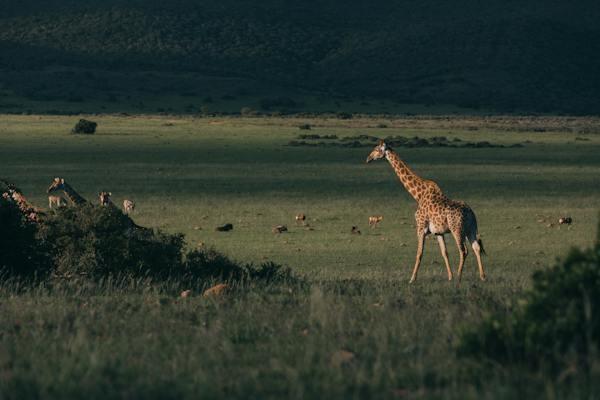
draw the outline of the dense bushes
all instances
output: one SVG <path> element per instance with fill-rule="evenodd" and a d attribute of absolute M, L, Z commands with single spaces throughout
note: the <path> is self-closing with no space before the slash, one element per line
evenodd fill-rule
<path fill-rule="evenodd" d="M 515 306 L 512 312 L 492 315 L 486 318 L 480 326 L 463 334 L 459 351 L 462 355 L 479 357 L 483 355 L 490 359 L 504 363 L 516 363 L 535 368 L 547 369 L 557 372 L 574 365 L 588 367 L 590 358 L 600 349 L 600 236 L 592 249 L 584 250 L 573 249 L 563 262 L 549 269 L 538 271 L 533 276 L 533 286 Z"/>
<path fill-rule="evenodd" d="M 48 249 L 43 241 L 39 241 L 36 237 L 36 225 L 27 219 L 23 215 L 15 203 L 5 198 L 0 196 L 0 273 L 3 278 L 10 277 L 27 278 L 35 276 L 44 277 L 48 275 L 52 267 L 51 261 L 47 256 Z"/>
<path fill-rule="evenodd" d="M 184 244 L 183 235 L 169 235 L 136 226 L 130 218 L 115 207 L 101 207 L 90 205 L 79 207 L 63 207 L 48 216 L 40 228 L 39 237 L 45 242 L 49 243 L 55 267 L 55 273 L 60 276 L 85 275 L 95 278 L 119 274 L 142 275 L 159 278 L 170 276 L 182 264 L 182 249 Z"/>
<path fill-rule="evenodd" d="M 184 237 L 180 234 L 173 235 L 137 226 L 130 218 L 115 207 L 102 207 L 89 204 L 79 207 L 62 207 L 50 213 L 38 224 L 27 222 L 13 202 L 0 198 L 0 267 L 4 277 L 51 276 L 58 279 L 80 279 L 99 280 L 110 277 L 148 278 L 154 281 L 172 280 L 185 284 L 200 284 L 214 280 L 249 280 L 272 281 L 293 279 L 291 270 L 272 263 L 264 263 L 258 266 L 238 263 L 212 249 L 190 251 L 186 255 Z"/>

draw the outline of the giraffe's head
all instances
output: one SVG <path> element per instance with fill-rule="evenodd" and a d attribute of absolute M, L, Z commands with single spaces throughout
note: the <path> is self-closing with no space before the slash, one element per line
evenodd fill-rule
<path fill-rule="evenodd" d="M 58 178 L 58 177 L 54 179 L 49 187 L 48 186 L 47 193 L 50 193 L 56 191 L 63 190 L 64 188 L 65 180 L 62 178 Z"/>
<path fill-rule="evenodd" d="M 101 206 L 105 206 L 110 204 L 111 202 L 110 196 L 113 194 L 111 192 L 107 192 L 103 191 L 101 192 L 99 192 L 99 201 Z"/>
<path fill-rule="evenodd" d="M 369 155 L 366 161 L 366 163 L 383 158 L 385 157 L 385 153 L 389 148 L 382 139 L 378 143 Z"/>

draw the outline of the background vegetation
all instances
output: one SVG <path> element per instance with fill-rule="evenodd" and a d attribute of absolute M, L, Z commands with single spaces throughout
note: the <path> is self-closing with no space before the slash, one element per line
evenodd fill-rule
<path fill-rule="evenodd" d="M 559 1 L 454 1 L 441 4 L 436 1 L 326 1 L 297 3 L 266 0 L 255 2 L 228 0 L 218 2 L 182 0 L 166 2 L 152 1 L 28 0 L 20 2 L 2 1 L 0 20 L 0 110 L 7 112 L 93 112 L 104 111 L 200 113 L 239 112 L 244 107 L 265 112 L 331 112 L 342 111 L 414 113 L 418 104 L 428 112 L 525 112 L 597 114 L 599 110 L 600 31 L 597 24 L 600 8 L 597 2 L 588 0 L 571 3 Z"/>

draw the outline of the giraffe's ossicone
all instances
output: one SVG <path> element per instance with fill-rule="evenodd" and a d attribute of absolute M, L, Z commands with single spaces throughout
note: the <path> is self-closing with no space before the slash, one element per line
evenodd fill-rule
<path fill-rule="evenodd" d="M 465 259 L 468 253 L 467 243 L 470 243 L 476 256 L 481 280 L 485 280 L 485 273 L 480 254 L 485 253 L 478 231 L 476 217 L 472 209 L 464 202 L 451 200 L 446 196 L 435 182 L 423 179 L 414 173 L 390 146 L 381 139 L 367 158 L 367 163 L 384 158 L 389 162 L 403 185 L 417 203 L 417 210 L 415 215 L 418 244 L 416 259 L 410 282 L 415 282 L 422 257 L 425 237 L 430 234 L 436 235 L 442 256 L 444 258 L 449 281 L 453 277 L 449 262 L 444 238 L 444 234 L 451 233 L 455 240 L 460 254 L 460 259 L 457 274 L 460 282 Z"/>

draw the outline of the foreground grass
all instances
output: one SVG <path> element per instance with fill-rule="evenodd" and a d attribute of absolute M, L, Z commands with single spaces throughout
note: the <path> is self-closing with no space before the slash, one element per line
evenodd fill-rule
<path fill-rule="evenodd" d="M 0 365 L 0 392 L 7 398 L 63 398 L 67 397 L 110 398 L 362 398 L 373 396 L 380 398 L 464 398 L 501 397 L 518 393 L 536 394 L 540 389 L 559 395 L 564 387 L 527 374 L 517 379 L 501 367 L 473 368 L 472 363 L 455 358 L 454 349 L 460 329 L 478 320 L 484 310 L 501 307 L 484 287 L 469 287 L 459 290 L 441 283 L 413 288 L 391 282 L 353 280 L 313 284 L 308 287 L 295 285 L 240 287 L 226 298 L 212 299 L 197 296 L 183 299 L 158 289 L 92 290 L 59 290 L 53 293 L 39 287 L 14 297 L 4 288 L 0 326 L 2 361 Z"/>
<path fill-rule="evenodd" d="M 528 284 L 531 271 L 548 265 L 572 246 L 588 246 L 593 240 L 600 201 L 600 142 L 597 119 L 539 118 L 535 119 L 421 118 L 385 120 L 217 119 L 93 116 L 100 126 L 97 135 L 82 137 L 67 134 L 76 121 L 69 117 L 0 116 L 0 172 L 18 184 L 35 204 L 45 205 L 45 189 L 54 176 L 62 176 L 90 200 L 101 190 L 111 190 L 116 203 L 129 197 L 139 204 L 133 219 L 140 224 L 186 234 L 190 248 L 204 243 L 243 261 L 274 260 L 288 265 L 308 279 L 307 285 L 242 286 L 223 299 L 179 298 L 172 289 L 154 286 L 51 289 L 39 287 L 22 291 L 6 283 L 0 290 L 0 396 L 11 398 L 119 397 L 136 398 L 368 397 L 501 398 L 521 393 L 549 397 L 578 397 L 577 387 L 543 377 L 492 366 L 473 365 L 455 357 L 456 334 L 492 309 L 504 310 Z M 315 134 L 434 136 L 507 144 L 529 142 L 522 148 L 507 149 L 397 148 L 398 152 L 420 175 L 437 181 L 450 197 L 467 201 L 475 209 L 488 255 L 485 261 L 489 282 L 478 283 L 474 260 L 469 257 L 460 289 L 444 280 L 444 267 L 434 240 L 427 243 L 419 280 L 415 286 L 407 286 L 415 250 L 413 222 L 414 206 L 386 163 L 363 165 L 369 148 L 291 147 L 285 145 L 299 134 L 300 123 L 310 123 Z M 304 211 L 313 230 L 294 226 L 293 216 Z M 367 228 L 368 216 L 381 213 L 385 221 L 376 229 Z M 552 225 L 560 215 L 570 215 L 575 222 L 570 228 Z M 340 349 L 354 353 L 354 359 L 337 367 Z M 291 229 L 289 234 L 272 235 L 271 226 L 284 223 Z M 231 233 L 214 232 L 214 227 L 230 221 L 235 227 Z M 454 245 L 448 241 L 453 268 L 457 259 Z M 349 234 L 352 225 L 358 225 L 363 235 Z"/>

